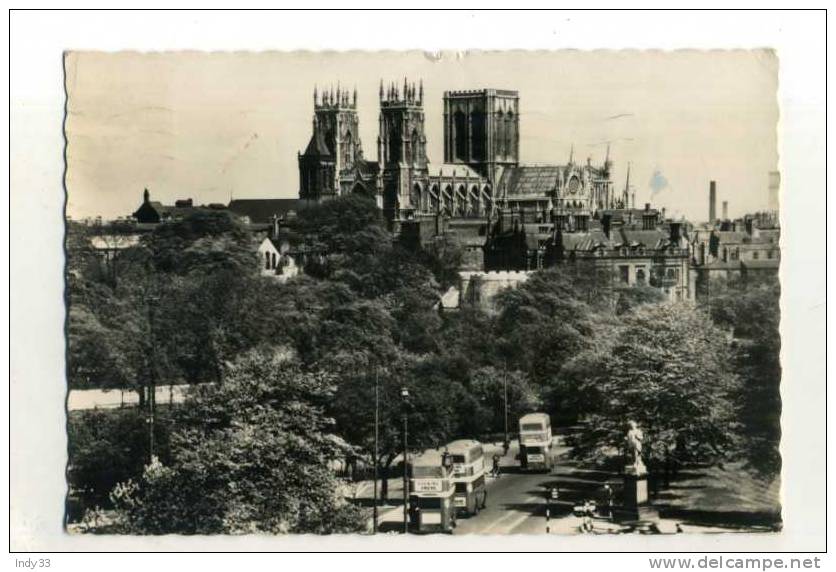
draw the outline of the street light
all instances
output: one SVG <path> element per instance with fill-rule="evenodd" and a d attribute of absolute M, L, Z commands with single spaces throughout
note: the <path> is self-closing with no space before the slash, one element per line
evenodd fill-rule
<path fill-rule="evenodd" d="M 374 393 L 375 397 L 374 426 L 374 450 L 373 455 L 374 477 L 373 510 L 373 532 L 375 535 L 378 531 L 378 469 L 379 447 L 379 370 L 375 367 L 375 389 Z"/>
<path fill-rule="evenodd" d="M 153 464 L 155 453 L 155 421 L 156 409 L 155 405 L 156 397 L 156 341 L 155 318 L 155 305 L 159 302 L 160 298 L 157 294 L 149 294 L 147 298 L 148 324 L 149 331 L 150 349 L 148 379 L 146 388 L 147 394 L 147 410 L 146 422 L 148 429 L 149 446 L 148 457 L 148 463 Z"/>
<path fill-rule="evenodd" d="M 407 442 L 408 429 L 407 422 L 408 418 L 407 413 L 407 401 L 409 397 L 409 392 L 406 387 L 402 387 L 401 392 L 401 396 L 403 403 L 403 500 L 404 504 L 403 511 L 403 530 L 404 534 L 408 533 L 408 511 L 409 497 L 407 467 Z"/>
<path fill-rule="evenodd" d="M 507 454 L 509 443 L 508 410 L 508 399 L 507 376 L 507 360 L 505 360 L 503 368 L 503 380 L 504 402 L 504 440 L 503 444 L 505 449 L 505 453 Z"/>

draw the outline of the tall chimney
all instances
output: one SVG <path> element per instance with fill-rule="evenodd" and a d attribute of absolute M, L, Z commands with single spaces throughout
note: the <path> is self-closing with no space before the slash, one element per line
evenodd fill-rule
<path fill-rule="evenodd" d="M 716 222 L 716 182 L 712 180 L 710 183 L 709 208 L 709 222 L 713 224 Z"/>
<path fill-rule="evenodd" d="M 722 204 L 722 219 L 724 220 L 728 220 L 728 201 L 723 201 Z"/>

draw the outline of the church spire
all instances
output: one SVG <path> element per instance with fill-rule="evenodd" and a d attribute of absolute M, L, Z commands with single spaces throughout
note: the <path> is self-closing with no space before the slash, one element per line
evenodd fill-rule
<path fill-rule="evenodd" d="M 318 104 L 318 92 L 316 84 L 314 87 L 313 94 L 314 106 L 316 107 Z"/>
<path fill-rule="evenodd" d="M 574 148 L 574 144 L 572 142 L 570 150 L 569 165 L 573 165 Z"/>

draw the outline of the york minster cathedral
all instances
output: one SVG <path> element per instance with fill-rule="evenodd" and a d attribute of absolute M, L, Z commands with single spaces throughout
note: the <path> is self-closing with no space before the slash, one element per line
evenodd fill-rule
<path fill-rule="evenodd" d="M 546 221 L 556 212 L 570 224 L 580 224 L 597 210 L 627 205 L 626 193 L 616 194 L 610 176 L 612 164 L 608 156 L 602 165 L 576 164 L 571 156 L 567 165 L 520 165 L 520 100 L 518 91 L 495 89 L 444 92 L 444 162 L 431 163 L 426 151 L 424 85 L 405 82 L 401 85 L 380 85 L 377 148 L 377 162 L 366 159 L 360 138 L 356 90 L 351 93 L 338 89 L 314 94 L 313 133 L 305 151 L 299 154 L 300 199 L 318 202 L 349 193 L 363 193 L 373 197 L 395 227 L 400 222 L 441 215 L 451 219 L 493 218 L 498 208 L 522 211 L 533 220 Z"/>

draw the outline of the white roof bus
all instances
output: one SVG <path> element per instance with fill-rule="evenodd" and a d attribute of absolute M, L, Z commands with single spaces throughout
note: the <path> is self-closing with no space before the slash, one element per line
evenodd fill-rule
<path fill-rule="evenodd" d="M 453 469 L 450 458 L 435 450 L 430 450 L 412 458 L 409 463 L 410 521 L 414 529 L 420 532 L 451 532 L 455 526 L 456 510 L 453 502 L 454 486 L 452 481 Z"/>
<path fill-rule="evenodd" d="M 446 450 L 452 459 L 453 469 L 453 480 L 455 487 L 454 503 L 458 510 L 469 515 L 476 515 L 486 504 L 487 493 L 486 486 L 486 462 L 483 447 L 478 441 L 462 439 L 451 442 L 446 446 Z"/>
<path fill-rule="evenodd" d="M 521 469 L 525 471 L 550 471 L 553 463 L 551 454 L 552 436 L 550 417 L 544 413 L 530 413 L 521 417 L 519 421 L 519 432 Z"/>

